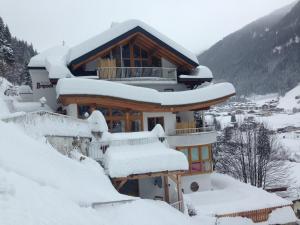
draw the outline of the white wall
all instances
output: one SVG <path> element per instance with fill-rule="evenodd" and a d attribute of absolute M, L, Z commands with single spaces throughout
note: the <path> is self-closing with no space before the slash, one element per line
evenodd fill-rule
<path fill-rule="evenodd" d="M 46 70 L 40 69 L 36 70 L 35 68 L 34 70 L 30 69 L 29 72 L 31 76 L 32 81 L 33 101 L 39 101 L 40 97 L 45 97 L 47 100 L 47 105 L 49 105 L 54 111 L 57 109 L 56 92 L 55 85 L 52 85 L 49 80 L 48 72 Z"/>
<path fill-rule="evenodd" d="M 162 197 L 165 201 L 164 196 L 164 187 L 163 178 L 161 178 L 162 180 L 162 186 L 160 187 L 154 184 L 155 178 L 147 178 L 145 179 L 140 179 L 139 182 L 139 193 L 141 198 L 151 199 L 155 199 L 156 196 Z M 168 179 L 169 189 L 169 197 L 170 203 L 173 203 L 178 201 L 177 189 L 176 188 L 176 183 L 170 179 Z"/>
<path fill-rule="evenodd" d="M 143 126 L 145 131 L 149 130 L 148 129 L 148 118 L 151 117 L 164 117 L 164 128 L 166 133 L 170 130 L 174 130 L 176 126 L 176 114 L 174 114 L 170 112 L 153 112 L 155 113 L 149 112 L 144 112 L 143 115 Z"/>
<path fill-rule="evenodd" d="M 216 142 L 217 132 L 215 131 L 211 131 L 213 132 L 202 132 L 194 134 L 182 135 L 172 135 L 167 137 L 168 143 L 170 146 L 171 147 L 175 148 L 177 145 L 177 147 L 182 146 L 189 146 L 202 145 L 214 143 Z"/>
<path fill-rule="evenodd" d="M 67 115 L 77 118 L 78 116 L 78 111 L 77 104 L 71 104 L 65 107 L 65 108 L 67 112 Z"/>
<path fill-rule="evenodd" d="M 192 182 L 197 182 L 199 186 L 199 190 L 197 191 L 204 191 L 211 190 L 212 186 L 211 185 L 211 178 L 210 174 L 203 174 L 199 175 L 194 175 L 186 176 L 182 176 L 182 185 L 183 191 L 185 194 L 192 193 L 190 186 Z"/>

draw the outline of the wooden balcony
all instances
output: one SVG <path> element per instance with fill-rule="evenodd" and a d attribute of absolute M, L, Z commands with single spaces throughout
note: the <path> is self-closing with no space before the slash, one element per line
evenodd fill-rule
<path fill-rule="evenodd" d="M 153 67 L 99 67 L 97 71 L 97 74 L 100 80 L 101 79 L 113 81 L 171 81 L 176 82 L 177 80 L 177 73 L 176 68 Z"/>
<path fill-rule="evenodd" d="M 182 122 L 176 123 L 176 129 L 168 135 L 183 135 L 199 133 L 204 132 L 214 132 L 215 130 L 214 126 L 197 127 L 195 121 L 190 121 L 186 122 Z"/>

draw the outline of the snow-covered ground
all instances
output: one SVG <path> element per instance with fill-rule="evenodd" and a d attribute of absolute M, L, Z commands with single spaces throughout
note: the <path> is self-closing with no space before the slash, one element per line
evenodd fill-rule
<path fill-rule="evenodd" d="M 119 194 L 112 185 L 99 164 L 92 160 L 87 158 L 81 162 L 62 155 L 50 146 L 40 140 L 36 140 L 26 135 L 21 129 L 14 125 L 0 122 L 0 217 L 1 225 L 17 225 L 21 224 L 25 225 L 40 224 L 59 225 L 72 224 L 104 224 L 108 225 L 113 224 L 162 224 L 194 224 L 191 219 L 165 203 L 149 200 L 136 200 L 131 197 Z M 97 203 L 124 200 L 133 200 L 133 202 L 109 204 L 95 208 L 90 207 L 92 203 Z"/>

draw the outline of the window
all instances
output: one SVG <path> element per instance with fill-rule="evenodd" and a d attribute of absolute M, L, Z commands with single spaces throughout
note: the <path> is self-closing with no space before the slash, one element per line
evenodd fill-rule
<path fill-rule="evenodd" d="M 126 109 L 114 108 L 100 106 L 96 106 L 95 109 L 101 111 L 105 118 L 110 132 L 131 132 L 142 131 L 143 129 L 143 124 L 142 126 L 143 119 L 143 115 L 141 112 L 125 110 Z M 78 117 L 83 118 L 85 118 L 84 115 L 86 112 L 90 113 L 92 107 L 83 105 L 79 105 L 78 108 Z"/>
<path fill-rule="evenodd" d="M 78 117 L 81 118 L 86 118 L 86 113 L 90 114 L 91 107 L 86 105 L 82 105 L 78 107 Z"/>
<path fill-rule="evenodd" d="M 196 146 L 178 147 L 177 149 L 183 153 L 187 158 L 189 162 L 189 170 L 188 174 L 192 174 L 207 173 L 212 172 L 212 160 L 211 145 L 205 145 L 201 146 Z"/>
<path fill-rule="evenodd" d="M 194 161 L 199 161 L 200 159 L 199 153 L 199 149 L 198 146 L 194 146 L 196 147 L 191 147 L 191 160 Z"/>
<path fill-rule="evenodd" d="M 208 160 L 209 158 L 209 150 L 208 146 L 201 146 L 201 156 L 202 160 Z"/>
<path fill-rule="evenodd" d="M 164 117 L 148 117 L 148 131 L 150 131 L 157 125 L 155 124 L 160 124 L 164 129 Z"/>

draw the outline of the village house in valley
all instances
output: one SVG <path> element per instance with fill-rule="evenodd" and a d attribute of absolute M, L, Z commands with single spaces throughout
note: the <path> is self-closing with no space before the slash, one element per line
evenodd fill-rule
<path fill-rule="evenodd" d="M 144 198 L 164 200 L 180 210 L 188 210 L 191 215 L 200 211 L 217 217 L 230 216 L 242 216 L 250 218 L 255 222 L 266 221 L 275 210 L 282 214 L 291 203 L 274 195 L 218 174 L 213 174 L 213 145 L 216 141 L 217 133 L 212 126 L 207 125 L 204 114 L 211 106 L 224 102 L 236 93 L 231 83 L 213 83 L 213 74 L 207 67 L 199 65 L 195 55 L 145 23 L 135 20 L 130 20 L 122 23 L 113 23 L 108 30 L 74 47 L 58 46 L 49 49 L 33 57 L 28 66 L 32 81 L 33 101 L 38 101 L 43 97 L 47 99 L 47 104 L 54 112 L 95 123 L 87 150 L 83 153 L 99 162 L 104 168 L 117 190 L 122 193 Z M 250 188 L 254 196 L 249 197 Z"/>

